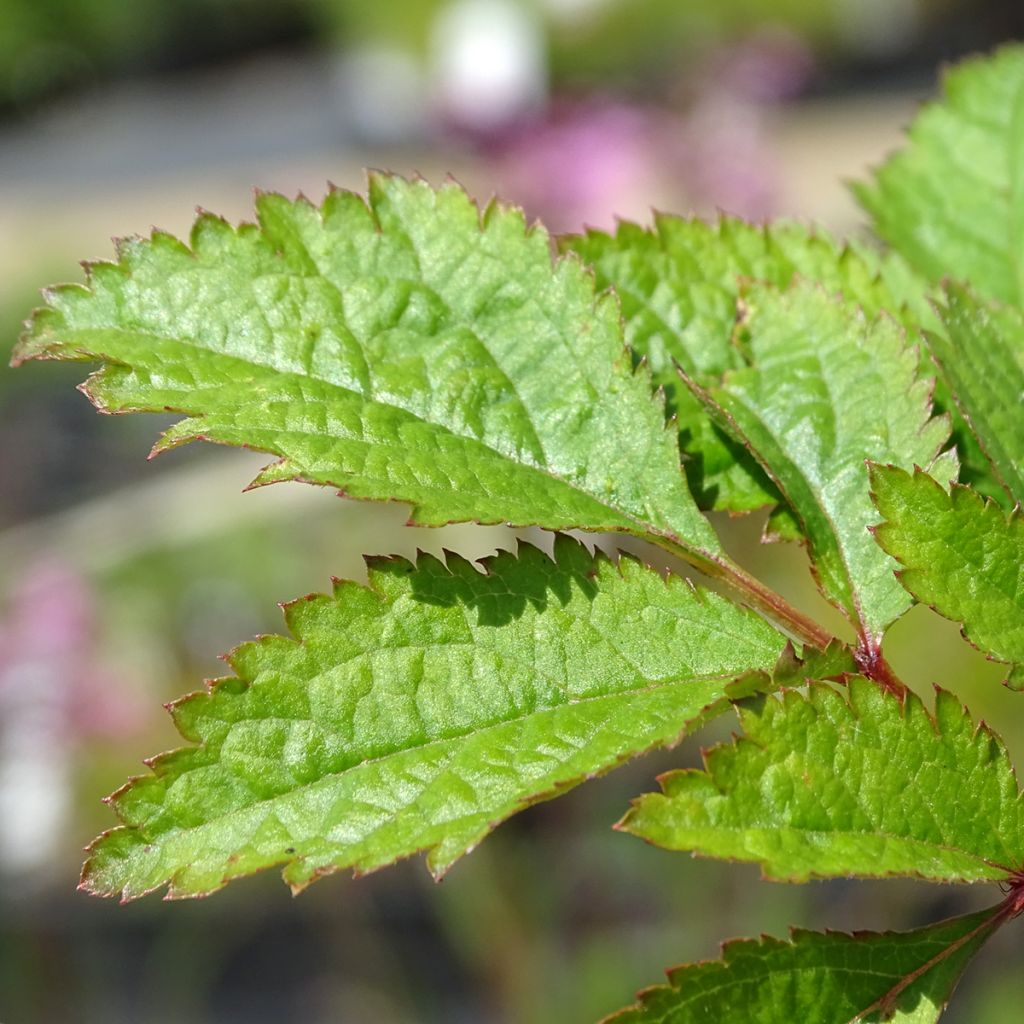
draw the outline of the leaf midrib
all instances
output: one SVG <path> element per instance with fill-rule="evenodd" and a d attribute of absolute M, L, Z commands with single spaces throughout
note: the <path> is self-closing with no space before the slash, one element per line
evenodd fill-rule
<path fill-rule="evenodd" d="M 672 676 L 655 679 L 645 675 L 623 650 L 587 618 L 573 614 L 562 607 L 553 609 L 549 607 L 544 610 L 551 614 L 561 614 L 571 623 L 584 628 L 614 650 L 624 665 L 642 684 L 604 693 L 575 695 L 569 691 L 567 682 L 542 671 L 534 661 L 527 661 L 515 654 L 488 647 L 483 650 L 505 662 L 514 664 L 532 676 L 545 681 L 551 689 L 564 695 L 564 699 L 558 703 L 540 704 L 508 718 L 483 723 L 420 743 L 411 744 L 396 753 L 433 743 L 459 739 L 511 721 L 554 711 L 589 700 L 652 692 L 664 687 L 682 684 L 711 682 L 717 679 L 732 680 L 757 669 L 753 667 L 733 671 L 707 674 L 694 671 L 688 676 Z M 479 638 L 475 634 L 471 640 L 399 644 L 388 644 L 386 648 L 361 651 L 351 657 L 312 674 L 304 681 L 311 683 L 331 671 L 348 666 L 379 651 L 387 652 L 408 651 L 418 654 L 429 651 L 442 653 L 453 650 L 475 650 L 481 647 Z M 750 635 L 715 628 L 716 635 L 749 645 Z M 232 719 L 217 717 L 217 721 L 228 727 L 245 722 L 264 721 L 268 718 L 252 717 Z M 279 721 L 317 723 L 309 716 L 267 716 Z M 346 771 L 360 764 L 375 761 L 389 755 L 373 758 L 366 758 L 342 770 Z M 470 632 L 488 627 L 473 626 L 464 616 L 463 623 Z M 676 621 L 690 624 L 688 619 L 675 614 Z M 304 641 L 294 641 L 301 650 Z"/>
<path fill-rule="evenodd" d="M 521 713 L 479 729 L 470 729 L 453 736 L 410 745 L 373 758 L 368 758 L 337 772 L 328 773 L 312 782 L 296 786 L 285 792 L 262 798 L 201 823 L 184 828 L 169 828 L 150 837 L 146 836 L 145 823 L 120 826 L 130 831 L 136 832 L 150 844 L 159 844 L 164 837 L 181 835 L 219 826 L 266 804 L 285 799 L 299 791 L 320 785 L 328 789 L 332 782 L 353 771 L 384 762 L 393 757 L 447 745 L 454 745 L 470 738 L 475 738 L 544 714 L 556 714 L 564 710 L 584 705 L 641 697 L 667 689 L 698 683 L 712 683 L 719 679 L 728 684 L 744 673 L 727 673 L 666 681 L 639 689 L 580 698 L 540 711 Z M 698 717 L 718 702 L 727 700 L 723 687 L 723 693 L 694 711 L 692 718 Z M 204 743 L 197 747 L 184 749 L 210 750 Z"/>
<path fill-rule="evenodd" d="M 321 377 L 313 377 L 212 349 L 173 337 L 168 337 L 143 331 L 111 327 L 66 330 L 64 334 L 69 342 L 56 342 L 59 346 L 69 345 L 88 358 L 100 360 L 111 365 L 134 369 L 134 364 L 89 348 L 82 348 L 70 339 L 93 332 L 98 334 L 117 333 L 129 335 L 136 339 L 185 344 L 213 357 L 236 361 L 282 377 L 314 381 L 320 386 L 336 390 L 366 405 L 375 404 L 456 439 L 477 444 L 517 469 L 540 473 L 549 479 L 629 522 L 635 535 L 651 539 L 662 538 L 695 555 L 715 558 L 711 553 L 686 542 L 672 531 L 662 529 L 630 512 L 608 503 L 575 482 L 558 475 L 548 467 L 536 465 L 514 457 L 493 447 L 488 441 L 469 434 L 457 433 L 447 425 L 430 421 L 402 407 L 372 398 Z M 215 415 L 182 407 L 163 406 L 160 410 L 200 420 Z M 290 427 L 285 433 L 314 435 Z M 343 487 L 344 483 L 331 481 L 331 486 Z M 270 454 L 282 455 L 271 449 L 263 449 Z M 515 525 L 526 526 L 535 524 L 523 522 Z M 123 411 L 149 411 L 136 408 Z"/>
<path fill-rule="evenodd" d="M 845 550 L 841 542 L 832 516 L 821 500 L 820 488 L 814 487 L 802 469 L 779 444 L 775 429 L 769 426 L 744 398 L 742 402 L 745 411 L 764 431 L 769 436 L 793 471 L 803 482 L 814 504 L 827 524 L 834 542 L 850 599 L 859 624 L 863 629 L 867 629 L 858 593 L 854 585 Z M 748 438 L 747 432 L 740 429 L 727 408 L 722 410 L 731 422 L 731 434 L 741 439 L 755 457 L 760 466 L 778 488 L 788 506 L 800 521 L 805 536 L 811 537 L 806 518 L 792 500 L 790 489 L 786 487 L 773 467 L 774 462 L 765 458 L 760 446 Z M 722 390 L 716 389 L 729 396 L 730 400 L 737 401 L 740 397 L 728 388 L 728 377 Z M 710 397 L 714 400 L 717 394 L 712 393 Z"/>
<path fill-rule="evenodd" d="M 855 968 L 844 965 L 840 966 L 824 963 L 817 963 L 806 966 L 801 965 L 783 966 L 766 966 L 750 971 L 739 983 L 730 977 L 729 971 L 736 966 L 736 962 L 706 961 L 700 965 L 721 966 L 719 981 L 709 984 L 702 981 L 703 989 L 689 997 L 685 996 L 680 987 L 670 986 L 672 992 L 683 997 L 664 1014 L 650 1020 L 650 1024 L 664 1024 L 671 1021 L 678 1009 L 698 1004 L 705 999 L 744 985 L 753 984 L 778 975 L 790 976 L 801 975 L 819 976 L 824 971 L 833 975 L 841 974 L 878 979 L 891 987 L 904 979 L 907 975 L 900 973 L 894 975 L 867 968 Z M 934 943 L 939 948 L 936 955 L 940 954 L 952 944 Z M 859 1019 L 862 1010 L 852 1019 L 851 1024 Z M 609 1024 L 615 1024 L 613 1019 Z"/>
<path fill-rule="evenodd" d="M 874 838 L 931 851 L 941 851 L 960 855 L 982 866 L 1000 873 L 1002 878 L 1008 878 L 1012 873 L 1012 869 L 970 851 L 954 846 L 922 840 L 878 830 L 861 830 L 837 828 L 823 829 L 803 829 L 790 825 L 736 826 L 712 824 L 691 826 L 688 831 L 695 833 L 709 830 L 742 836 L 754 834 L 776 835 L 786 832 L 802 837 L 821 837 L 846 836 L 858 838 Z M 859 877 L 873 878 L 904 877 L 904 871 L 885 871 L 877 873 L 857 867 L 855 874 Z M 772 861 L 758 855 L 756 859 L 775 877 L 784 878 L 799 877 L 794 873 L 772 873 Z M 916 873 L 918 878 L 963 881 L 961 877 L 953 878 Z M 811 871 L 805 877 L 814 878 L 834 878 L 836 873 L 821 874 Z M 970 881 L 992 880 L 995 876 L 987 875 Z"/>

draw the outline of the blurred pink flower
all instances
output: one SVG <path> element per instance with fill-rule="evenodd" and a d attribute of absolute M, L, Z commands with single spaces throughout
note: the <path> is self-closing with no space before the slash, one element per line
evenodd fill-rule
<path fill-rule="evenodd" d="M 518 132 L 500 144 L 498 151 L 499 174 L 505 194 L 522 204 L 532 216 L 540 217 L 551 230 L 558 232 L 577 230 L 584 224 L 607 227 L 611 217 L 634 195 L 651 191 L 661 155 L 658 142 L 659 126 L 666 118 L 658 112 L 609 101 L 594 100 L 577 104 L 563 104 L 542 121 L 523 125 Z"/>
<path fill-rule="evenodd" d="M 44 680 L 49 694 L 47 705 L 54 733 L 64 744 L 96 737 L 116 737 L 135 734 L 148 720 L 141 698 L 119 678 L 116 672 L 102 665 L 94 595 L 85 580 L 68 566 L 46 560 L 30 566 L 9 594 L 6 616 L 0 620 L 0 706 L 23 702 L 30 694 L 13 694 L 12 689 L 31 686 Z"/>
<path fill-rule="evenodd" d="M 766 108 L 799 92 L 812 72 L 811 52 L 796 36 L 781 30 L 764 30 L 741 42 L 721 48 L 689 66 L 680 83 L 689 99 L 682 112 L 594 96 L 584 101 L 561 101 L 541 117 L 521 123 L 517 130 L 487 139 L 476 139 L 492 152 L 503 194 L 520 203 L 555 232 L 578 231 L 584 226 L 611 227 L 616 216 L 637 209 L 639 197 L 669 197 L 672 202 L 707 212 L 716 208 L 754 220 L 774 214 L 781 187 L 780 174 L 766 126 Z"/>

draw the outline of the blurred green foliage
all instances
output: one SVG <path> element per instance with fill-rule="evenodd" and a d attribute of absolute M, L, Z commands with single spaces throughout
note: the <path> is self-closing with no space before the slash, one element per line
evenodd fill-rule
<path fill-rule="evenodd" d="M 835 50 L 850 42 L 869 19 L 880 26 L 891 20 L 875 9 L 861 8 L 844 0 L 662 0 L 596 0 L 590 3 L 556 3 L 549 0 L 521 0 L 522 5 L 533 9 L 544 22 L 548 35 L 551 76 L 563 84 L 608 86 L 610 79 L 647 81 L 678 72 L 684 61 L 719 43 L 748 36 L 762 28 L 788 30 L 816 49 Z M 362 3 L 351 0 L 313 0 L 320 24 L 328 36 L 342 42 L 354 39 L 396 45 L 421 54 L 428 49 L 437 16 L 452 0 L 389 0 L 376 3 Z M 956 0 L 922 0 L 910 14 L 925 23 L 956 6 Z"/>
<path fill-rule="evenodd" d="M 429 50 L 437 17 L 452 0 L 130 0 L 0 0 L 0 107 L 19 109 L 55 92 L 92 80 L 211 61 L 256 47 L 301 41 L 342 48 L 354 43 L 383 43 L 423 55 Z M 788 29 L 816 49 L 839 50 L 863 29 L 872 12 L 856 15 L 856 6 L 842 0 L 608 0 L 587 4 L 558 4 L 541 0 L 520 0 L 542 19 L 547 30 L 552 78 L 566 84 L 608 84 L 609 79 L 652 81 L 678 71 L 685 60 L 717 42 L 749 35 L 760 27 Z M 926 0 L 910 14 L 924 23 L 958 5 L 956 0 Z"/>
<path fill-rule="evenodd" d="M 282 39 L 309 36 L 313 30 L 309 0 L 0 0 L 0 107 L 19 108 L 82 82 L 169 67 L 190 65 Z"/>

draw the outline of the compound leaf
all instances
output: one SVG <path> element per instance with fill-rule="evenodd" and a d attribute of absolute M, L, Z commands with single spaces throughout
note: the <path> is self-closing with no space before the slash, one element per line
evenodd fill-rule
<path fill-rule="evenodd" d="M 963 286 L 950 285 L 946 287 L 943 317 L 946 330 L 929 337 L 929 344 L 961 412 L 990 461 L 997 477 L 1015 503 L 1024 503 L 1024 434 L 1021 430 L 1024 392 L 1024 313 L 1014 307 L 996 306 L 980 302 Z"/>
<path fill-rule="evenodd" d="M 712 555 L 720 550 L 714 532 L 693 503 L 680 470 L 676 441 L 651 393 L 649 376 L 632 368 L 614 297 L 595 298 L 593 282 L 574 257 L 552 263 L 546 232 L 526 226 L 522 212 L 493 203 L 481 213 L 460 187 L 371 176 L 369 201 L 342 191 L 331 192 L 320 207 L 270 194 L 257 197 L 258 224 L 234 228 L 209 214 L 198 218 L 188 247 L 164 233 L 119 244 L 119 263 L 91 265 L 88 288 L 66 287 L 49 292 L 49 308 L 37 313 L 15 357 L 102 360 L 106 367 L 88 381 L 86 392 L 103 411 L 176 411 L 188 415 L 161 439 L 159 450 L 198 438 L 272 452 L 281 458 L 257 479 L 262 483 L 295 478 L 337 487 L 353 497 L 404 501 L 413 505 L 412 522 L 429 525 L 468 520 L 654 534 Z"/>
<path fill-rule="evenodd" d="M 966 965 L 1003 921 L 999 907 L 904 933 L 824 933 L 796 930 L 788 942 L 769 937 L 725 943 L 720 960 L 680 966 L 669 972 L 669 983 L 640 992 L 638 1004 L 607 1019 L 606 1024 L 699 1024 L 709 1021 L 761 1024 L 933 1024 L 939 1019 Z"/>
<path fill-rule="evenodd" d="M 860 201 L 873 218 L 876 231 L 932 282 L 949 276 L 970 282 L 981 296 L 1024 306 L 1024 91 L 1024 47 L 1008 46 L 985 58 L 967 61 L 947 73 L 942 100 L 924 107 L 910 127 L 908 147 L 891 157 L 876 173 L 874 181 L 856 188 Z"/>
<path fill-rule="evenodd" d="M 976 726 L 954 696 L 939 689 L 934 719 L 912 693 L 902 700 L 860 676 L 849 682 L 849 699 L 824 683 L 812 683 L 807 697 L 787 690 L 781 699 L 753 699 L 737 705 L 745 736 L 708 752 L 705 769 L 670 773 L 661 779 L 663 792 L 640 796 L 618 827 L 660 846 L 715 857 L 760 863 L 767 878 L 802 882 L 811 877 L 906 875 L 944 882 L 1006 881 L 1024 865 L 1024 808 L 1012 766 L 1000 740 L 984 725 Z"/>
<path fill-rule="evenodd" d="M 234 878 L 274 865 L 285 865 L 284 878 L 296 889 L 340 867 L 364 873 L 419 851 L 429 851 L 428 865 L 438 875 L 514 811 L 552 796 L 648 748 L 676 742 L 688 729 L 728 706 L 727 696 L 766 685 L 767 676 L 747 674 L 773 668 L 785 639 L 755 615 L 676 576 L 665 581 L 653 570 L 625 557 L 618 566 L 561 536 L 553 560 L 530 546 L 486 560 L 483 573 L 461 558 L 371 561 L 368 586 L 339 581 L 333 595 L 301 599 L 285 609 L 293 639 L 266 637 L 238 648 L 228 659 L 236 674 L 174 704 L 173 717 L 184 738 L 197 744 L 154 759 L 153 774 L 133 780 L 111 798 L 123 825 L 96 840 L 83 873 L 84 888 L 130 899 L 167 884 L 173 897 L 207 894 Z"/>
<path fill-rule="evenodd" d="M 709 421 L 700 403 L 680 381 L 676 366 L 704 387 L 718 383 L 725 372 L 742 366 L 742 358 L 733 342 L 741 283 L 756 280 L 787 288 L 797 276 L 820 283 L 829 293 L 842 293 L 847 301 L 873 315 L 884 309 L 914 325 L 938 328 L 938 322 L 926 299 L 927 286 L 897 257 L 836 244 L 826 233 L 783 221 L 763 227 L 725 216 L 715 223 L 658 214 L 650 231 L 630 223 L 622 223 L 614 235 L 596 231 L 561 239 L 562 248 L 577 252 L 594 270 L 599 286 L 614 289 L 620 298 L 628 343 L 649 365 L 655 383 L 665 391 L 669 413 L 677 417 L 684 463 L 691 488 L 701 506 L 743 512 L 779 502 L 780 494 L 747 451 Z"/>
<path fill-rule="evenodd" d="M 878 543 L 903 566 L 897 575 L 910 594 L 948 618 L 963 624 L 963 636 L 994 660 L 1010 664 L 1008 680 L 1016 689 L 1024 685 L 1024 524 L 1016 513 L 1008 514 L 967 487 L 954 486 L 949 494 L 922 471 L 911 474 L 893 467 L 874 466 L 871 473 L 875 502 L 885 521 L 874 529 Z"/>
<path fill-rule="evenodd" d="M 822 591 L 854 623 L 864 646 L 876 649 L 884 629 L 910 606 L 910 600 L 893 576 L 894 564 L 875 544 L 867 529 L 877 518 L 870 496 L 866 459 L 931 467 L 948 478 L 956 477 L 955 454 L 937 456 L 950 435 L 948 417 L 930 418 L 932 381 L 918 377 L 918 354 L 897 324 L 886 315 L 872 321 L 805 282 L 785 291 L 757 286 L 747 292 L 743 342 L 747 365 L 726 374 L 721 385 L 703 394 L 713 416 L 739 440 L 744 440 L 777 484 L 802 526 Z"/>

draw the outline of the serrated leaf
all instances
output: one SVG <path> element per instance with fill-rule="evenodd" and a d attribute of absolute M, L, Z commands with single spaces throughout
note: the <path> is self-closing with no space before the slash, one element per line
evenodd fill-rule
<path fill-rule="evenodd" d="M 875 502 L 885 521 L 874 529 L 877 542 L 902 565 L 897 576 L 909 593 L 947 618 L 962 623 L 964 637 L 994 660 L 1011 665 L 1008 680 L 1016 689 L 1024 685 L 1024 527 L 1017 513 L 1008 514 L 967 487 L 954 486 L 949 494 L 922 471 L 911 474 L 893 467 L 873 466 L 871 476 Z"/>
<path fill-rule="evenodd" d="M 16 357 L 102 360 L 106 367 L 88 381 L 87 394 L 103 411 L 178 411 L 188 416 L 166 433 L 159 450 L 199 438 L 272 452 L 281 458 L 257 482 L 296 478 L 336 487 L 355 497 L 409 502 L 417 524 L 468 520 L 652 534 L 714 557 L 720 550 L 714 532 L 695 506 L 680 472 L 675 438 L 666 428 L 647 375 L 632 368 L 614 297 L 595 298 L 593 282 L 574 258 L 552 264 L 548 235 L 540 228 L 527 229 L 522 212 L 493 203 L 481 213 L 460 188 L 371 176 L 369 200 L 334 190 L 319 207 L 270 194 L 257 197 L 258 224 L 233 228 L 210 214 L 199 217 L 188 247 L 164 233 L 120 243 L 118 263 L 89 266 L 89 288 L 56 288 L 21 342 Z"/>
<path fill-rule="evenodd" d="M 709 389 L 708 410 L 739 440 L 743 438 L 777 484 L 801 524 L 823 595 L 851 619 L 866 649 L 877 649 L 883 630 L 911 605 L 908 597 L 893 576 L 894 563 L 876 546 L 867 530 L 877 518 L 869 493 L 866 459 L 930 467 L 953 478 L 956 474 L 955 454 L 938 455 L 949 436 L 948 418 L 931 418 L 931 381 L 918 377 L 918 354 L 895 322 L 885 316 L 871 321 L 809 284 L 802 283 L 784 292 L 760 286 L 749 290 L 743 341 L 748 364 L 727 374 L 721 386 Z"/>
<path fill-rule="evenodd" d="M 854 654 L 850 647 L 838 640 L 833 640 L 823 651 L 805 647 L 801 657 L 797 656 L 792 644 L 787 645 L 773 671 L 773 681 L 777 686 L 799 687 L 812 680 L 832 680 L 844 682 L 850 677 L 860 673 Z"/>
<path fill-rule="evenodd" d="M 769 937 L 725 943 L 720 960 L 680 966 L 669 972 L 669 984 L 640 992 L 640 1003 L 608 1018 L 606 1024 L 697 1024 L 711 1021 L 762 1024 L 931 1024 L 939 1019 L 966 965 L 1004 920 L 998 907 L 904 933 L 824 933 L 796 930 L 788 942 Z"/>
<path fill-rule="evenodd" d="M 768 878 L 792 881 L 851 875 L 874 877 L 903 875 L 944 882 L 1006 881 L 1024 865 L 1024 809 L 1014 772 L 1002 742 L 984 725 L 976 726 L 955 697 L 939 689 L 934 719 L 913 693 L 900 698 L 859 676 L 849 682 L 849 700 L 825 683 L 812 683 L 807 697 L 787 690 L 781 699 L 751 699 L 737 705 L 745 735 L 706 754 L 706 771 L 677 771 L 661 778 L 663 792 L 640 797 L 618 827 L 660 846 L 714 857 L 759 863 Z"/>
<path fill-rule="evenodd" d="M 927 286 L 894 255 L 879 256 L 868 249 L 837 245 L 825 232 L 782 221 L 763 227 L 726 216 L 713 223 L 658 214 L 650 231 L 629 223 L 621 224 L 614 236 L 593 230 L 582 236 L 562 239 L 562 247 L 576 252 L 594 269 L 599 286 L 614 288 L 620 297 L 629 345 L 649 363 L 655 383 L 665 390 L 669 411 L 677 415 L 689 483 L 701 506 L 742 512 L 780 501 L 778 491 L 745 450 L 709 422 L 701 405 L 679 380 L 676 364 L 703 387 L 718 383 L 725 372 L 742 366 L 742 357 L 733 343 L 741 283 L 756 280 L 787 288 L 797 276 L 819 283 L 830 293 L 842 293 L 848 302 L 873 315 L 885 308 L 910 324 L 938 328 L 938 322 L 926 299 Z"/>
<path fill-rule="evenodd" d="M 961 412 L 990 461 L 999 480 L 1016 503 L 1024 503 L 1024 434 L 1021 430 L 1024 395 L 1024 314 L 1014 307 L 994 306 L 980 302 L 965 287 L 950 285 L 946 287 L 943 319 L 946 330 L 930 337 L 929 344 Z"/>
<path fill-rule="evenodd" d="M 372 560 L 368 587 L 339 581 L 332 596 L 306 598 L 287 607 L 286 618 L 294 639 L 267 637 L 237 649 L 228 660 L 237 674 L 177 703 L 172 710 L 178 728 L 195 746 L 156 758 L 152 775 L 132 781 L 112 799 L 123 826 L 96 840 L 82 876 L 87 890 L 131 898 L 168 884 L 173 897 L 211 892 L 233 878 L 275 865 L 285 865 L 284 878 L 296 889 L 340 867 L 367 872 L 419 851 L 428 851 L 429 868 L 438 875 L 509 815 L 538 800 L 549 798 L 645 749 L 675 742 L 692 726 L 727 707 L 726 695 L 768 684 L 764 675 L 732 680 L 774 666 L 785 640 L 756 616 L 675 576 L 668 580 L 627 557 L 617 566 L 560 536 L 554 561 L 528 545 L 484 561 L 485 574 L 453 555 L 446 566 L 426 555 L 414 566 L 403 560 Z"/>
<path fill-rule="evenodd" d="M 932 282 L 949 276 L 970 282 L 980 295 L 1019 305 L 1024 303 L 1024 136 L 1024 46 L 1007 46 L 989 57 L 966 61 L 946 74 L 942 99 L 923 108 L 910 128 L 908 146 L 893 156 L 876 172 L 874 182 L 856 187 L 858 198 L 872 216 L 876 231 Z"/>

